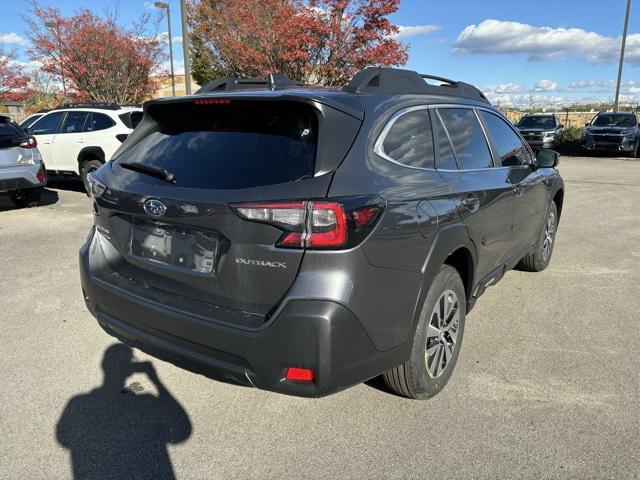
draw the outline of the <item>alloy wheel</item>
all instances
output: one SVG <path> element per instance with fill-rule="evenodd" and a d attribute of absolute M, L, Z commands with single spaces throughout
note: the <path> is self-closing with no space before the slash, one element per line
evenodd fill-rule
<path fill-rule="evenodd" d="M 458 331 L 460 315 L 458 298 L 456 294 L 453 290 L 446 290 L 439 298 L 431 314 L 427 332 L 425 359 L 426 368 L 430 377 L 435 378 L 440 377 L 445 371 L 452 360 L 457 344 Z"/>
<path fill-rule="evenodd" d="M 543 243 L 542 247 L 543 261 L 545 262 L 549 259 L 553 245 L 556 225 L 555 220 L 555 212 L 550 212 L 545 228 Z"/>

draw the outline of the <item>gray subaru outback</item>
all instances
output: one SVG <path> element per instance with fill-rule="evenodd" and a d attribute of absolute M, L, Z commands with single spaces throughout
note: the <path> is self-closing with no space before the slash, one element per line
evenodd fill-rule
<path fill-rule="evenodd" d="M 382 374 L 390 388 L 403 396 L 422 399 L 438 394 L 450 378 L 461 350 L 466 317 L 480 295 L 513 267 L 539 272 L 549 265 L 563 204 L 564 186 L 556 167 L 559 155 L 543 148 L 535 155 L 519 133 L 479 90 L 468 84 L 397 69 L 369 68 L 359 72 L 344 88 L 304 87 L 276 75 L 266 80 L 221 79 L 192 96 L 149 101 L 144 105 L 144 119 L 109 162 L 90 177 L 95 224 L 80 254 L 82 289 L 88 309 L 108 333 L 159 356 L 198 371 L 279 392 L 302 396 L 324 396 Z"/>

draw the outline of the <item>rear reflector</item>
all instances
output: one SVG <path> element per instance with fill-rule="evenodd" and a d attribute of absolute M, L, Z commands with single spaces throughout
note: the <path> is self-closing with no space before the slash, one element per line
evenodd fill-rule
<path fill-rule="evenodd" d="M 310 382 L 314 381 L 315 377 L 315 372 L 311 369 L 304 368 L 288 367 L 286 373 L 286 380 L 293 381 L 303 381 Z"/>
<path fill-rule="evenodd" d="M 370 205 L 346 210 L 342 203 L 327 201 L 310 201 L 273 202 L 238 204 L 231 205 L 232 209 L 245 220 L 273 225 L 285 232 L 275 246 L 290 248 L 330 249 L 347 248 L 352 244 L 351 238 L 361 239 L 373 225 L 382 207 L 376 205 Z"/>
<path fill-rule="evenodd" d="M 46 184 L 46 173 L 45 169 L 44 164 L 43 164 L 36 176 L 40 184 Z"/>

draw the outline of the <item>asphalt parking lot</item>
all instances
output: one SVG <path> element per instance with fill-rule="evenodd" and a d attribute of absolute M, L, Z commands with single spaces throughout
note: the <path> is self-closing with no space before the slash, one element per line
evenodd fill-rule
<path fill-rule="evenodd" d="M 86 195 L 68 183 L 47 190 L 45 207 L 16 211 L 4 194 L 0 198 L 0 479 L 102 478 L 250 479 L 255 478 L 640 478 L 640 159 L 562 158 L 560 168 L 566 182 L 565 204 L 552 265 L 543 273 L 510 272 L 499 284 L 489 289 L 469 317 L 460 359 L 451 382 L 439 396 L 423 403 L 392 396 L 375 380 L 323 399 L 300 399 L 214 381 L 137 352 L 132 353 L 102 331 L 84 307 L 79 284 L 77 252 L 93 221 Z"/>

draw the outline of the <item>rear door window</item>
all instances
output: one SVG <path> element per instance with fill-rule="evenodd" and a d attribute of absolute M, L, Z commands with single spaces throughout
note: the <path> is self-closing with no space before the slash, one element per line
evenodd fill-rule
<path fill-rule="evenodd" d="M 98 131 L 107 129 L 112 127 L 116 124 L 110 117 L 104 114 L 95 112 L 90 112 L 88 120 L 86 124 L 85 131 L 90 132 Z"/>
<path fill-rule="evenodd" d="M 59 133 L 60 129 L 60 125 L 63 118 L 66 112 L 54 112 L 44 116 L 33 125 L 29 130 L 35 135 L 40 135 L 55 134 Z"/>
<path fill-rule="evenodd" d="M 177 186 L 211 189 L 239 189 L 290 182 L 313 175 L 314 171 L 318 133 L 318 118 L 312 107 L 297 102 L 257 102 L 239 101 L 228 105 L 195 105 L 191 103 L 172 105 L 157 105 L 149 111 L 159 125 L 158 129 L 137 142 L 119 156 L 118 162 L 137 162 L 166 169 L 175 174 Z"/>
<path fill-rule="evenodd" d="M 68 112 L 61 129 L 61 133 L 82 133 L 89 114 L 85 111 L 72 111 Z"/>
<path fill-rule="evenodd" d="M 457 160 L 461 169 L 468 170 L 494 167 L 490 151 L 484 134 L 476 116 L 472 109 L 455 108 L 444 108 L 439 110 L 440 115 L 449 134 Z"/>
<path fill-rule="evenodd" d="M 513 166 L 531 163 L 531 157 L 528 150 L 519 137 L 506 122 L 494 114 L 484 111 L 479 111 L 479 114 L 483 121 L 487 130 L 500 157 L 502 166 Z"/>
<path fill-rule="evenodd" d="M 427 168 L 434 168 L 434 151 L 430 117 L 427 109 L 421 109 L 403 114 L 396 119 L 387 133 L 382 145 L 383 153 L 390 158 L 397 162 L 410 167 Z"/>

